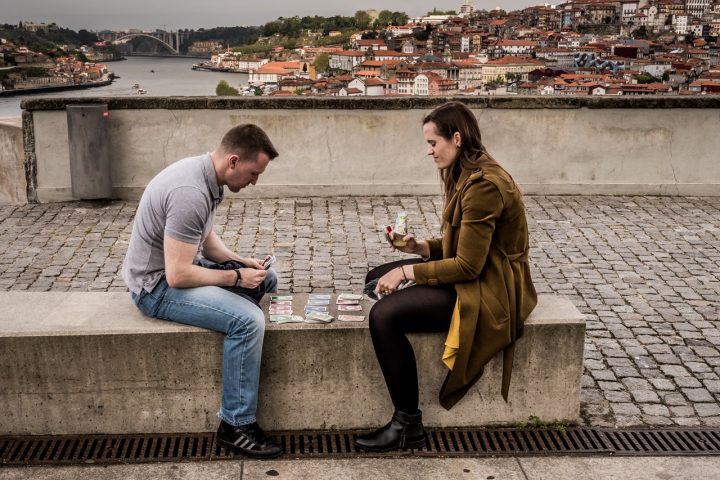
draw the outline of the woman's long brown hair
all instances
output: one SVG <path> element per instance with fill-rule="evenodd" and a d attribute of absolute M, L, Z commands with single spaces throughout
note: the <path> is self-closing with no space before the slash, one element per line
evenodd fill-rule
<path fill-rule="evenodd" d="M 497 161 L 489 154 L 482 143 L 480 130 L 477 120 L 471 110 L 461 102 L 452 101 L 439 106 L 423 118 L 423 125 L 432 122 L 435 126 L 438 135 L 447 140 L 451 140 L 456 131 L 461 135 L 459 158 L 450 167 L 440 170 L 440 176 L 443 183 L 443 191 L 445 206 L 455 192 L 456 184 L 463 169 L 473 171 L 485 165 L 496 165 Z"/>

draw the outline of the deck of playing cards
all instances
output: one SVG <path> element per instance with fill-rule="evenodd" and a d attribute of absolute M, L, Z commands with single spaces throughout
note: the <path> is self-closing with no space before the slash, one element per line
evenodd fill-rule
<path fill-rule="evenodd" d="M 269 308 L 269 315 L 279 315 L 292 314 L 293 309 L 292 308 L 292 301 L 288 301 L 284 300 L 275 301 L 271 300 Z"/>
<path fill-rule="evenodd" d="M 293 311 L 292 306 L 292 296 L 290 295 L 283 296 L 277 295 L 271 295 L 271 299 L 269 307 L 269 313 L 271 316 L 276 315 L 292 315 Z"/>
<path fill-rule="evenodd" d="M 336 302 L 336 304 L 339 312 L 350 311 L 361 311 L 362 309 L 361 303 L 362 295 L 354 294 L 345 293 L 338 295 Z"/>
<path fill-rule="evenodd" d="M 305 323 L 328 323 L 332 322 L 333 318 L 332 316 L 326 313 L 320 312 L 307 312 L 305 318 Z"/>
<path fill-rule="evenodd" d="M 273 255 L 267 255 L 261 264 L 262 267 L 267 270 L 269 268 L 276 262 L 276 257 Z"/>

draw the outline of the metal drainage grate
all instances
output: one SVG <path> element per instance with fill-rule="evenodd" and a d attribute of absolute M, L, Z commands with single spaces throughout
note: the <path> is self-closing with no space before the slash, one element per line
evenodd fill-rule
<path fill-rule="evenodd" d="M 696 429 L 635 429 L 625 430 L 569 428 L 563 433 L 554 430 L 534 429 L 500 429 L 432 428 L 428 430 L 428 441 L 423 449 L 382 454 L 371 454 L 356 450 L 353 441 L 360 431 L 278 432 L 275 437 L 285 450 L 284 458 L 343 458 L 363 456 L 386 457 L 408 456 L 431 457 L 554 455 L 720 455 L 720 430 Z M 39 437 L 0 437 L 0 465 L 49 465 L 131 463 L 208 460 L 234 458 L 233 454 L 215 443 L 213 433 L 196 434 L 106 435 Z"/>
<path fill-rule="evenodd" d="M 720 453 L 720 431 L 714 430 L 623 430 L 607 431 L 606 435 L 609 443 L 616 454 L 621 455 L 644 454 L 648 452 L 658 455 L 676 455 L 680 454 L 699 455 L 716 455 Z"/>
<path fill-rule="evenodd" d="M 99 463 L 121 463 L 154 462 L 185 460 L 199 460 L 208 459 L 214 440 L 214 434 L 164 435 L 100 435 L 45 437 L 29 437 L 0 441 L 0 449 L 2 449 L 2 465 L 53 465 Z M 3 444 L 9 441 L 3 450 Z"/>

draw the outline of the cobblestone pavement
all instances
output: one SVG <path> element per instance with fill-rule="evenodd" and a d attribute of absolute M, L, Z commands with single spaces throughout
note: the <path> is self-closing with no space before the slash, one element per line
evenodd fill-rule
<path fill-rule="evenodd" d="M 554 293 L 570 297 L 587 318 L 582 400 L 582 422 L 595 426 L 664 425 L 720 425 L 720 198 L 665 197 L 529 196 L 526 200 L 531 231 L 533 273 L 539 293 Z M 379 227 L 392 221 L 397 210 L 406 210 L 417 237 L 424 238 L 439 232 L 440 197 L 349 197 L 345 198 L 295 198 L 225 201 L 218 212 L 217 229 L 229 246 L 242 253 L 259 256 L 272 251 L 278 258 L 277 268 L 285 289 L 295 292 L 359 290 L 368 268 L 400 257 L 385 245 Z M 99 291 L 125 290 L 119 274 L 137 203 L 78 203 L 0 206 L 0 290 L 66 290 Z"/>

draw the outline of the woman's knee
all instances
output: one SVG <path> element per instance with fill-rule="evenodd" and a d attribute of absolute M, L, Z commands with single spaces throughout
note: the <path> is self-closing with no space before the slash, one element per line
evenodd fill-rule
<path fill-rule="evenodd" d="M 382 302 L 376 302 L 372 307 L 369 313 L 369 328 L 372 336 L 376 336 L 381 334 L 391 328 L 393 320 L 388 309 Z"/>

